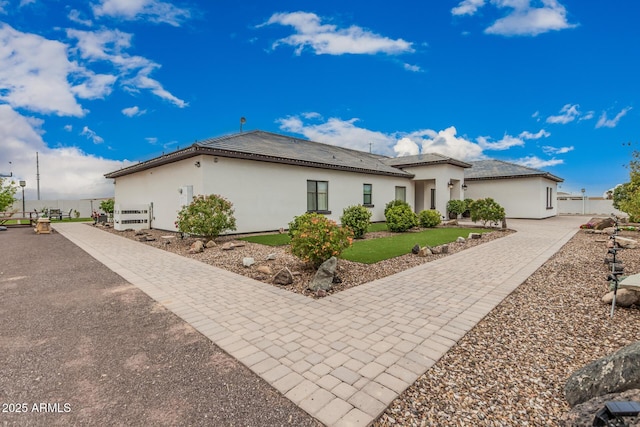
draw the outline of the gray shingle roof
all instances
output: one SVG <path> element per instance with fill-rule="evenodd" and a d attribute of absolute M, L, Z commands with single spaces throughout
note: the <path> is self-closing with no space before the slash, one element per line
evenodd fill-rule
<path fill-rule="evenodd" d="M 482 160 L 470 162 L 471 168 L 465 170 L 465 180 L 481 180 L 507 178 L 532 177 L 544 177 L 557 182 L 563 182 L 563 179 L 545 171 L 515 164 L 499 160 Z"/>
<path fill-rule="evenodd" d="M 384 163 L 395 167 L 404 167 L 439 164 L 450 164 L 466 168 L 471 167 L 471 164 L 436 153 L 424 153 L 422 154 L 392 158 L 387 158 L 383 160 Z"/>
<path fill-rule="evenodd" d="M 190 147 L 137 164 L 105 175 L 108 178 L 114 178 L 202 154 L 270 162 L 322 168 L 410 178 L 414 175 L 382 162 L 386 157 L 350 149 L 257 130 L 203 140 L 195 143 Z"/>

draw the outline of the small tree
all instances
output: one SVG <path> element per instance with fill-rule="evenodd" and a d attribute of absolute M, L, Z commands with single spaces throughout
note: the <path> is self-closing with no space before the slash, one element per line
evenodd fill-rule
<path fill-rule="evenodd" d="M 385 216 L 388 229 L 393 232 L 404 232 L 417 225 L 418 223 L 416 215 L 408 204 L 403 202 L 402 204 L 397 204 L 385 210 Z"/>
<path fill-rule="evenodd" d="M 496 225 L 505 218 L 505 212 L 504 208 L 491 198 L 484 199 L 479 199 L 472 202 L 470 208 L 471 219 L 473 222 L 482 221 L 484 227 L 488 224 Z"/>
<path fill-rule="evenodd" d="M 14 196 L 17 191 L 17 187 L 15 181 L 11 181 L 1 178 L 0 179 L 0 213 L 5 211 L 17 200 Z"/>
<path fill-rule="evenodd" d="M 183 207 L 179 213 L 175 224 L 179 232 L 202 236 L 208 239 L 213 239 L 219 236 L 224 231 L 236 229 L 236 222 L 232 203 L 223 197 L 218 195 L 213 194 L 208 196 L 200 195 L 196 196 L 192 202 L 188 205 Z"/>
<path fill-rule="evenodd" d="M 630 173 L 630 182 L 618 186 L 614 189 L 613 198 L 613 204 L 615 208 L 629 214 L 629 219 L 633 222 L 640 221 L 640 151 L 634 151 L 629 165 Z"/>
<path fill-rule="evenodd" d="M 361 205 L 348 206 L 343 210 L 343 214 L 340 219 L 343 226 L 350 228 L 354 235 L 354 238 L 362 238 L 367 231 L 370 224 L 370 220 L 372 215 L 369 209 Z"/>
<path fill-rule="evenodd" d="M 100 202 L 100 209 L 111 216 L 114 212 L 114 199 L 108 199 Z"/>

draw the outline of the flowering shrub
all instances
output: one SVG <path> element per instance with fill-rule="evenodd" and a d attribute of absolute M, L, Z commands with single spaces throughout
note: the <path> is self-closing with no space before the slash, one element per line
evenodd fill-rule
<path fill-rule="evenodd" d="M 178 231 L 194 235 L 203 236 L 211 240 L 224 231 L 236 229 L 236 223 L 233 215 L 234 211 L 231 202 L 221 196 L 212 194 L 207 196 L 201 195 L 196 196 L 190 204 L 182 208 L 175 223 Z"/>
<path fill-rule="evenodd" d="M 590 223 L 588 223 L 580 225 L 580 229 L 592 229 L 594 228 L 594 224 Z"/>
<path fill-rule="evenodd" d="M 367 208 L 361 205 L 356 205 L 354 206 L 350 206 L 344 209 L 342 217 L 340 219 L 342 225 L 348 227 L 353 233 L 355 238 L 360 238 L 365 234 L 369 227 L 372 214 Z"/>
<path fill-rule="evenodd" d="M 418 223 L 417 217 L 409 205 L 405 203 L 406 204 L 397 204 L 386 210 L 385 215 L 388 229 L 393 232 L 404 232 L 417 225 Z"/>
<path fill-rule="evenodd" d="M 320 266 L 323 262 L 334 256 L 338 257 L 344 249 L 348 248 L 352 243 L 352 233 L 350 229 L 345 227 L 340 227 L 333 221 L 317 213 L 307 213 L 295 218 L 293 222 L 295 227 L 292 233 L 291 228 L 292 223 L 290 223 L 290 232 L 292 236 L 290 245 L 292 254 L 311 264 L 316 268 Z"/>
<path fill-rule="evenodd" d="M 422 210 L 418 215 L 418 219 L 420 227 L 429 228 L 433 228 L 441 223 L 441 215 L 439 211 L 435 210 Z"/>

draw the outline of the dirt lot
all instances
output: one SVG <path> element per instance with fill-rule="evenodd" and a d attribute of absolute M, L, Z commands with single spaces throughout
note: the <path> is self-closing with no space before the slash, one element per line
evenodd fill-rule
<path fill-rule="evenodd" d="M 188 325 L 58 234 L 37 235 L 29 228 L 11 228 L 0 233 L 0 331 L 0 362 L 2 369 L 0 380 L 0 425 L 125 425 L 304 426 L 321 425 Z"/>

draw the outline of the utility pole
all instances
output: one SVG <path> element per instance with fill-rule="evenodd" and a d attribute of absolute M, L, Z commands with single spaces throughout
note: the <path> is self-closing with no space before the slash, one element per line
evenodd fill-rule
<path fill-rule="evenodd" d="M 39 165 L 39 161 L 38 152 L 36 152 L 36 156 L 37 174 L 37 199 L 39 202 L 40 198 L 40 182 Z"/>

